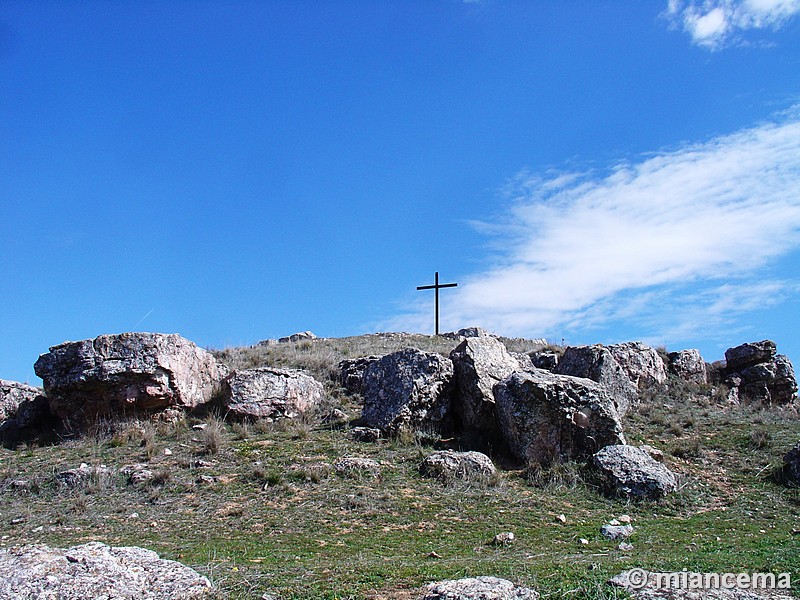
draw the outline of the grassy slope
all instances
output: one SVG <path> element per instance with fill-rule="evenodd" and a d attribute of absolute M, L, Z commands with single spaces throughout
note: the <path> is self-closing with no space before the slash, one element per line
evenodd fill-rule
<path fill-rule="evenodd" d="M 345 430 L 301 423 L 257 424 L 245 427 L 220 424 L 212 418 L 205 432 L 191 429 L 198 419 L 171 425 L 127 424 L 58 446 L 0 449 L 0 542 L 3 546 L 36 542 L 63 547 L 91 540 L 146 547 L 195 567 L 216 582 L 222 598 L 257 598 L 267 592 L 282 598 L 412 598 L 412 590 L 432 580 L 487 574 L 505 577 L 541 590 L 546 597 L 609 598 L 625 596 L 602 582 L 625 568 L 722 572 L 755 571 L 791 572 L 800 578 L 800 492 L 775 485 L 768 476 L 799 436 L 796 411 L 723 408 L 681 393 L 653 396 L 626 418 L 626 433 L 631 443 L 648 443 L 665 451 L 670 467 L 681 475 L 682 489 L 665 502 L 634 504 L 604 498 L 578 477 L 581 468 L 569 464 L 531 482 L 523 470 L 506 470 L 492 485 L 445 485 L 420 477 L 417 468 L 422 457 L 431 450 L 424 437 L 411 435 L 377 444 L 354 443 Z M 357 417 L 356 400 L 342 395 L 328 378 L 341 358 L 389 351 L 410 345 L 447 354 L 456 342 L 422 336 L 396 337 L 371 336 L 222 351 L 218 356 L 236 368 L 264 364 L 304 367 L 326 382 L 331 402 Z M 83 463 L 116 467 L 137 462 L 148 463 L 158 476 L 148 485 L 128 485 L 122 475 L 99 476 L 73 490 L 56 483 L 53 474 Z M 599 535 L 599 526 L 624 512 L 634 519 L 633 550 L 622 551 Z M 372 457 L 382 464 L 381 477 L 341 477 L 328 466 L 343 456 Z M 517 540 L 506 548 L 490 545 L 493 535 L 503 531 L 514 531 Z M 28 490 L 12 489 L 11 478 L 31 482 Z M 524 341 L 507 341 L 514 351 L 524 350 Z"/>

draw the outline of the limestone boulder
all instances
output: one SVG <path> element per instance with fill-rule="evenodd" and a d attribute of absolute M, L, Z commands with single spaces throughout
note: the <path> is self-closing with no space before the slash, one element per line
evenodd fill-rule
<path fill-rule="evenodd" d="M 153 551 L 137 547 L 110 547 L 100 542 L 91 542 L 66 549 L 51 548 L 44 545 L 29 545 L 20 547 L 0 548 L 0 597 L 11 600 L 35 599 L 84 600 L 88 599 L 161 600 L 167 599 L 194 600 L 211 597 L 212 588 L 209 580 L 190 568 L 178 562 L 162 559 Z"/>
<path fill-rule="evenodd" d="M 792 363 L 786 356 L 777 354 L 775 343 L 769 339 L 759 342 L 746 343 L 726 351 L 726 365 L 723 372 L 724 382 L 732 390 L 730 394 L 740 401 L 781 405 L 793 402 L 796 398 L 798 387 Z"/>
<path fill-rule="evenodd" d="M 299 370 L 263 367 L 259 368 L 234 371 L 221 382 L 220 391 L 220 401 L 227 414 L 233 418 L 254 420 L 263 419 L 269 421 L 296 418 L 314 411 L 324 399 L 324 389 L 322 384 L 309 375 Z"/>
<path fill-rule="evenodd" d="M 665 466 L 650 456 L 645 450 L 630 445 L 609 445 L 598 451 L 592 458 L 592 463 L 601 475 L 606 493 L 623 498 L 657 500 L 676 490 L 677 482 L 674 474 Z"/>
<path fill-rule="evenodd" d="M 429 584 L 421 600 L 536 600 L 540 597 L 536 591 L 525 587 L 519 586 L 507 580 L 489 576 L 473 577 L 456 580 L 447 580 Z"/>
<path fill-rule="evenodd" d="M 606 389 L 616 405 L 616 410 L 619 416 L 624 416 L 630 407 L 638 401 L 638 388 L 631 380 L 628 374 L 618 362 L 609 349 L 602 345 L 598 344 L 589 346 L 568 346 L 559 361 L 553 373 L 589 379 L 598 383 Z"/>
<path fill-rule="evenodd" d="M 124 333 L 115 335 L 103 335 L 94 339 L 65 343 L 50 348 L 49 352 L 41 355 L 34 365 L 35 373 L 43 379 L 45 391 L 52 413 L 73 423 L 86 422 L 98 417 L 157 411 L 172 406 L 190 410 L 209 401 L 215 385 L 225 373 L 211 354 L 177 334 L 140 333 Z"/>
<path fill-rule="evenodd" d="M 667 371 L 663 360 L 657 351 L 651 347 L 641 342 L 634 341 L 606 346 L 611 354 L 627 375 L 631 382 L 639 389 L 657 385 L 664 385 L 667 380 Z"/>
<path fill-rule="evenodd" d="M 427 428 L 440 431 L 450 426 L 450 413 L 454 371 L 452 361 L 438 354 L 425 352 L 413 348 L 409 348 L 386 355 L 369 365 L 364 373 L 362 384 L 363 405 L 361 425 L 378 428 L 387 433 L 394 433 L 404 427 L 417 428 Z"/>
<path fill-rule="evenodd" d="M 16 415 L 17 409 L 22 402 L 31 401 L 37 397 L 43 395 L 43 389 L 19 382 L 0 379 L 0 423 Z"/>
<path fill-rule="evenodd" d="M 432 453 L 425 458 L 420 466 L 420 472 L 424 475 L 446 481 L 462 480 L 467 481 L 478 481 L 487 480 L 496 474 L 496 469 L 491 459 L 485 454 L 474 451 L 460 452 L 452 450 L 444 450 Z"/>
<path fill-rule="evenodd" d="M 522 370 L 520 363 L 516 358 L 510 355 L 503 343 L 493 337 L 484 336 L 467 338 L 458 345 L 450 354 L 454 370 L 456 385 L 453 408 L 462 428 L 469 431 L 478 431 L 491 439 L 499 437 L 493 387 L 512 373 Z"/>
<path fill-rule="evenodd" d="M 699 351 L 695 349 L 686 349 L 676 352 L 672 352 L 668 354 L 668 371 L 679 378 L 691 383 L 702 384 L 708 383 L 708 373 L 706 364 Z"/>
<path fill-rule="evenodd" d="M 746 343 L 729 349 L 725 351 L 726 367 L 729 372 L 739 372 L 747 368 L 759 364 L 771 362 L 776 355 L 777 351 L 775 342 L 771 340 L 762 340 L 764 341 Z"/>
<path fill-rule="evenodd" d="M 449 339 L 460 340 L 467 338 L 488 337 L 486 336 L 495 337 L 495 335 L 482 327 L 473 326 L 460 329 L 455 332 L 448 332 L 441 335 Z"/>
<path fill-rule="evenodd" d="M 555 374 L 539 369 L 531 372 L 514 373 L 495 386 L 494 391 L 500 430 L 512 454 L 532 465 L 547 465 L 552 463 L 587 459 L 604 446 L 626 443 L 615 401 L 602 385 L 587 379 Z"/>

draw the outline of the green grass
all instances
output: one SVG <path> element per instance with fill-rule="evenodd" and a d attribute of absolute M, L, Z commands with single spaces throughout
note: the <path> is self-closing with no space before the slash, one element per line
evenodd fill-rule
<path fill-rule="evenodd" d="M 798 437 L 797 414 L 788 409 L 763 411 L 742 407 L 721 407 L 708 402 L 713 390 L 680 391 L 678 399 L 656 393 L 626 418 L 626 435 L 631 443 L 648 443 L 664 451 L 668 465 L 680 475 L 681 490 L 660 503 L 633 503 L 605 498 L 581 476 L 581 465 L 564 465 L 548 472 L 504 471 L 490 483 L 446 485 L 419 475 L 421 459 L 433 449 L 431 436 L 406 436 L 374 444 L 353 442 L 344 430 L 310 423 L 226 424 L 209 417 L 169 425 L 132 422 L 98 429 L 97 435 L 52 446 L 0 449 L 0 537 L 3 546 L 36 542 L 65 547 L 96 539 L 112 545 L 139 545 L 194 567 L 215 582 L 221 598 L 250 599 L 269 593 L 282 599 L 411 598 L 419 587 L 434 580 L 491 574 L 534 587 L 546 598 L 620 598 L 626 595 L 604 582 L 624 569 L 639 567 L 656 571 L 689 570 L 713 572 L 766 571 L 800 573 L 800 490 L 780 487 L 769 476 Z M 339 359 L 392 350 L 404 344 L 447 353 L 457 342 L 416 335 L 407 340 L 377 336 L 224 351 L 217 354 L 235 366 L 271 364 L 309 368 L 325 383 L 330 402 L 356 417 L 358 401 L 345 395 L 329 377 Z M 622 551 L 599 534 L 600 525 L 624 513 L 634 518 L 633 551 Z M 115 468 L 113 475 L 95 477 L 73 490 L 56 482 L 55 473 L 84 463 Z M 367 457 L 381 462 L 381 476 L 339 476 L 330 465 L 343 456 Z M 117 468 L 132 463 L 145 463 L 157 476 L 152 482 L 130 485 Z M 508 546 L 491 545 L 494 534 L 511 530 L 517 538 Z M 14 480 L 28 481 L 27 490 L 14 486 Z M 191 428 L 206 422 L 205 431 Z"/>

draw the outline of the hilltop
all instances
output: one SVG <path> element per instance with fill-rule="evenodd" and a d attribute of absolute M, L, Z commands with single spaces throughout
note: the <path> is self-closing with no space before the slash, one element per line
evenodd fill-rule
<path fill-rule="evenodd" d="M 583 459 L 530 465 L 493 446 L 486 450 L 498 468 L 492 477 L 442 480 L 425 476 L 419 466 L 432 452 L 446 448 L 466 450 L 467 441 L 424 427 L 402 427 L 365 442 L 353 438 L 365 399 L 343 385 L 340 362 L 413 348 L 447 358 L 464 338 L 391 333 L 332 339 L 305 337 L 210 351 L 225 372 L 252 369 L 298 369 L 313 377 L 324 390 L 314 410 L 295 418 L 229 420 L 214 404 L 170 416 L 162 413 L 92 421 L 84 431 L 45 443 L 33 440 L 1 450 L 0 532 L 3 547 L 36 542 L 59 548 L 97 540 L 112 546 L 140 546 L 186 564 L 210 579 L 219 598 L 419 598 L 425 583 L 468 576 L 493 575 L 539 591 L 545 597 L 602 598 L 626 597 L 605 581 L 634 566 L 654 571 L 745 572 L 800 572 L 799 491 L 778 481 L 785 454 L 798 442 L 798 411 L 795 403 L 779 405 L 734 400 L 723 382 L 693 383 L 668 372 L 663 386 L 643 387 L 621 420 L 628 445 L 649 445 L 677 477 L 677 491 L 659 500 L 639 501 L 607 495 Z M 527 356 L 564 355 L 567 350 L 538 340 L 500 339 L 508 352 Z M 627 515 L 635 531 L 625 543 L 600 534 L 603 525 Z"/>

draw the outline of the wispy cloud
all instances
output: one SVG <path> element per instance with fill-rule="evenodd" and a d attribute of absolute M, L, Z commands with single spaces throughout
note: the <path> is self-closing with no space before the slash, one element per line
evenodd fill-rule
<path fill-rule="evenodd" d="M 665 15 L 673 23 L 683 28 L 697 45 L 713 50 L 722 47 L 736 39 L 738 33 L 749 29 L 777 28 L 784 24 L 787 20 L 800 13 L 800 0 L 669 0 Z"/>
<path fill-rule="evenodd" d="M 458 288 L 448 290 L 443 324 L 452 327 L 479 324 L 505 334 L 555 337 L 616 321 L 643 333 L 638 337 L 658 337 L 660 343 L 692 332 L 710 336 L 715 328 L 731 325 L 736 316 L 798 293 L 798 285 L 762 274 L 761 268 L 800 247 L 800 116 L 795 112 L 778 120 L 702 143 L 614 165 L 605 173 L 549 173 L 541 177 L 524 172 L 503 189 L 511 201 L 505 218 L 483 229 L 503 244 L 504 250 L 491 258 L 491 267 L 462 279 Z M 396 328 L 415 328 L 432 320 L 428 313 L 415 311 L 395 321 Z"/>

